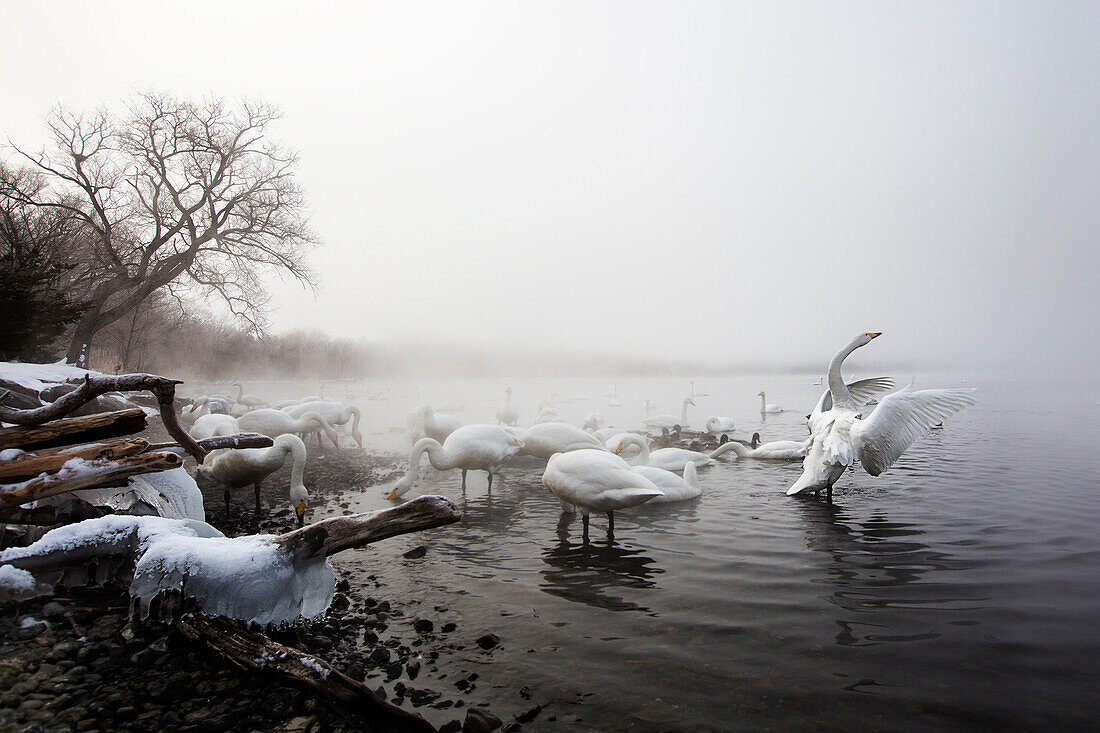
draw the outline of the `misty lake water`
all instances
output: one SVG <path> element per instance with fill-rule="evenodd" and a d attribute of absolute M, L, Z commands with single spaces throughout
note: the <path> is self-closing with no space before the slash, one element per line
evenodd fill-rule
<path fill-rule="evenodd" d="M 454 499 L 464 514 L 460 523 L 340 557 L 339 564 L 380 580 L 378 596 L 444 606 L 468 634 L 497 633 L 503 642 L 491 655 L 472 652 L 440 664 L 480 675 L 477 694 L 502 716 L 549 701 L 535 728 L 585 730 L 879 728 L 1090 726 L 1100 714 L 1098 671 L 1100 664 L 1100 452 L 1096 447 L 1100 390 L 1061 385 L 1024 385 L 940 375 L 918 378 L 918 387 L 976 386 L 978 403 L 917 442 L 890 471 L 874 479 L 857 467 L 838 482 L 832 503 L 784 496 L 802 468 L 800 462 L 729 461 L 699 472 L 704 492 L 698 500 L 619 511 L 613 542 L 606 539 L 606 517 L 593 515 L 590 544 L 582 543 L 580 517 L 566 516 L 542 485 L 539 463 L 507 467 L 488 495 L 483 474 L 472 474 L 464 495 L 456 472 L 438 473 L 425 466 L 411 494 L 441 493 Z M 821 392 L 814 375 L 697 379 L 689 422 L 698 429 L 709 414 L 735 417 L 738 438 L 761 430 L 765 441 L 806 437 L 805 416 Z M 348 387 L 364 411 L 368 449 L 403 450 L 405 415 L 417 403 L 450 407 L 464 423 L 492 422 L 506 383 L 489 379 L 420 383 L 359 383 Z M 678 413 L 688 379 L 619 380 L 618 407 L 610 407 L 611 380 L 512 381 L 521 423 L 531 422 L 538 403 L 556 392 L 563 419 L 579 425 L 588 412 L 602 411 L 612 425 L 639 427 L 647 397 L 664 413 Z M 355 510 L 383 508 L 385 487 L 372 487 L 355 502 Z M 761 419 L 758 390 L 787 411 Z M 456 716 L 455 711 L 417 710 L 437 725 Z M 429 550 L 422 559 L 404 559 L 401 553 L 423 543 Z M 325 395 L 342 400 L 345 387 L 328 385 Z M 529 702 L 517 694 L 524 684 L 533 692 Z"/>

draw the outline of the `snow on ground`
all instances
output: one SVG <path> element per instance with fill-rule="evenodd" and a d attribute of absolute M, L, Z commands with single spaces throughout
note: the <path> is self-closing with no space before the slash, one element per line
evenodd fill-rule
<path fill-rule="evenodd" d="M 49 364 L 41 364 L 17 362 L 0 362 L 0 378 L 19 384 L 28 389 L 39 391 L 52 384 L 63 383 L 71 379 L 82 379 L 85 375 L 100 376 L 100 373 L 83 369 L 61 362 Z"/>

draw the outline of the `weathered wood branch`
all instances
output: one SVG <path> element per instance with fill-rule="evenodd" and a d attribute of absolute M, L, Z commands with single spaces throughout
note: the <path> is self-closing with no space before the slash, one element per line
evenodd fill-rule
<path fill-rule="evenodd" d="M 59 448 L 45 449 L 24 453 L 12 459 L 0 461 L 0 480 L 7 481 L 30 478 L 43 473 L 53 473 L 59 470 L 65 462 L 73 458 L 80 458 L 88 460 L 116 459 L 142 452 L 150 448 L 148 441 L 141 438 L 124 438 L 120 439 Z"/>
<path fill-rule="evenodd" d="M 353 679 L 334 669 L 325 661 L 278 643 L 258 633 L 241 628 L 240 624 L 224 618 L 195 614 L 179 619 L 173 626 L 192 641 L 205 643 L 207 648 L 240 669 L 271 675 L 298 686 L 307 688 L 342 707 L 348 712 L 367 719 L 372 723 L 371 729 L 434 732 L 434 727 L 422 718 L 395 706 L 382 699 L 362 682 Z"/>
<path fill-rule="evenodd" d="M 258 433 L 241 433 L 227 436 L 215 436 L 198 441 L 199 447 L 208 452 L 218 449 L 231 448 L 235 449 L 256 448 L 263 448 L 272 446 L 274 442 L 272 438 Z M 149 446 L 149 450 L 162 450 L 182 447 L 177 443 L 160 443 Z"/>
<path fill-rule="evenodd" d="M 67 415 L 92 399 L 107 392 L 120 391 L 148 391 L 156 395 L 162 420 L 169 434 L 181 444 L 198 462 L 202 462 L 206 454 L 179 424 L 174 406 L 175 386 L 182 381 L 151 374 L 128 374 L 124 375 L 85 375 L 84 382 L 76 389 L 60 397 L 56 401 L 35 409 L 21 410 L 0 406 L 0 420 L 24 426 L 40 425 Z"/>
<path fill-rule="evenodd" d="M 308 558 L 320 554 L 326 557 L 344 550 L 358 547 L 397 535 L 441 526 L 459 521 L 460 515 L 454 503 L 445 497 L 434 495 L 424 495 L 393 508 L 373 512 L 326 519 L 308 526 L 279 536 L 276 541 L 292 553 L 305 552 Z"/>
<path fill-rule="evenodd" d="M 130 476 L 161 471 L 181 467 L 183 459 L 175 453 L 154 453 L 124 457 L 118 460 L 101 460 L 89 462 L 76 468 L 63 468 L 59 472 L 35 478 L 19 483 L 0 485 L 0 502 L 12 506 L 74 490 L 93 488 L 108 484 Z"/>
<path fill-rule="evenodd" d="M 13 524 L 47 526 L 62 524 L 69 524 L 114 513 L 110 508 L 97 507 L 81 499 L 74 498 L 58 506 L 48 505 L 40 505 L 30 509 L 24 509 L 17 505 L 8 505 L 0 504 L 0 522 Z"/>
<path fill-rule="evenodd" d="M 60 419 L 45 425 L 23 426 L 0 428 L 0 449 L 12 448 L 31 449 L 99 440 L 137 433 L 145 429 L 147 420 L 145 412 L 137 408 L 114 412 Z M 0 420 L 9 420 L 0 413 Z"/>

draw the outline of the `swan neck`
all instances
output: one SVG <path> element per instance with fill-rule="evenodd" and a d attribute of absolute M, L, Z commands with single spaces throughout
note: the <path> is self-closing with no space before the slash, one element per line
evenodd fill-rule
<path fill-rule="evenodd" d="M 622 442 L 633 444 L 639 447 L 640 451 L 639 455 L 634 458 L 629 465 L 638 466 L 643 466 L 648 465 L 650 458 L 650 450 L 647 441 L 639 436 L 634 435 L 627 438 Z"/>
<path fill-rule="evenodd" d="M 842 403 L 846 404 L 852 401 L 851 395 L 843 380 L 841 373 L 841 368 L 844 361 L 854 350 L 860 346 L 857 339 L 848 344 L 835 355 L 830 362 L 828 369 L 828 384 L 834 406 Z"/>
<path fill-rule="evenodd" d="M 307 452 L 303 441 L 294 435 L 288 434 L 278 437 L 275 446 L 282 450 L 281 464 L 285 459 L 285 454 L 289 452 L 292 456 L 291 488 L 302 487 L 304 490 L 304 470 L 307 459 Z"/>
<path fill-rule="evenodd" d="M 680 419 L 680 425 L 687 425 L 687 420 L 688 402 L 686 399 L 682 404 Z"/>
<path fill-rule="evenodd" d="M 410 471 L 413 466 L 419 466 L 421 454 L 427 453 L 431 465 L 438 470 L 447 470 L 453 467 L 454 460 L 448 451 L 437 441 L 431 438 L 423 438 L 414 445 L 412 457 L 410 461 Z"/>

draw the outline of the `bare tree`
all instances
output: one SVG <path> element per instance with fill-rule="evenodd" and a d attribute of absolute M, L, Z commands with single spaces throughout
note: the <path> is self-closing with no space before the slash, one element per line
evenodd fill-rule
<path fill-rule="evenodd" d="M 306 201 L 294 178 L 297 154 L 267 139 L 267 127 L 280 116 L 269 104 L 244 101 L 233 107 L 217 99 L 196 103 L 149 91 L 134 98 L 124 119 L 116 120 L 103 110 L 87 115 L 72 113 L 59 106 L 48 118 L 52 149 L 34 154 L 12 147 L 44 175 L 49 187 L 24 197 L 27 204 L 64 211 L 79 217 L 91 234 L 91 243 L 73 285 L 84 290 L 89 307 L 74 329 L 67 356 L 71 363 L 85 362 L 88 346 L 100 330 L 133 312 L 157 291 L 197 290 L 220 298 L 234 316 L 251 329 L 262 330 L 266 297 L 262 277 L 277 271 L 312 285 L 312 275 L 303 258 L 318 241 L 308 225 Z"/>

